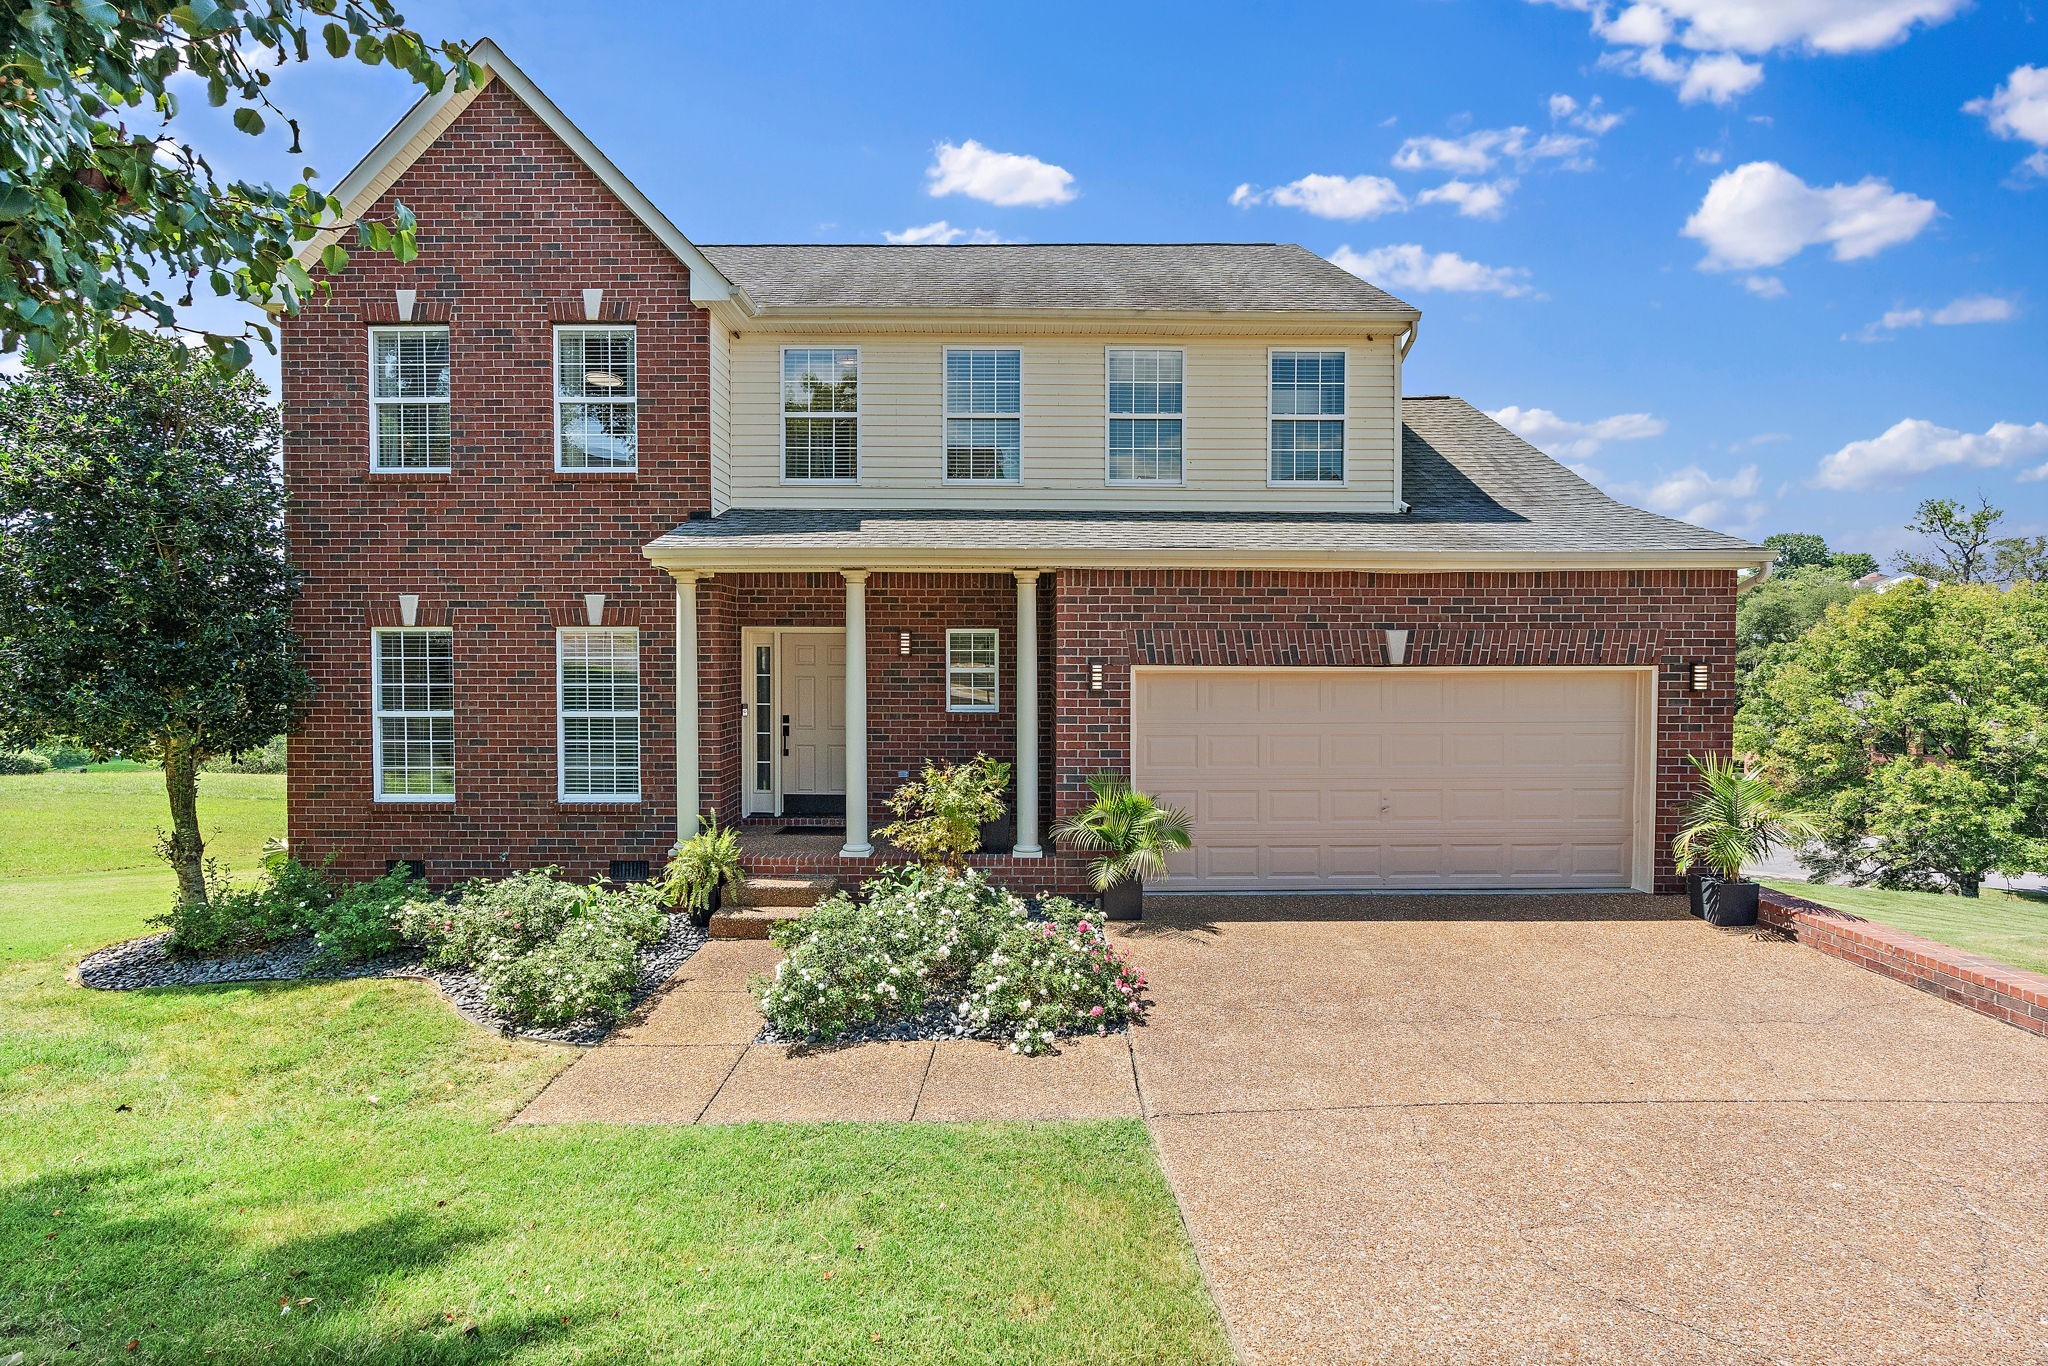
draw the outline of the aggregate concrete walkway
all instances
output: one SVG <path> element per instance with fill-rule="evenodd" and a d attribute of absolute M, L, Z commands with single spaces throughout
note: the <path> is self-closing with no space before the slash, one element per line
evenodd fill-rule
<path fill-rule="evenodd" d="M 745 988 L 750 975 L 771 970 L 781 955 L 771 944 L 758 941 L 711 941 L 688 960 L 672 982 L 609 1039 L 564 1070 L 516 1119 L 517 1124 L 548 1124 L 586 1121 L 664 1123 L 1035 1120 L 1135 1117 L 1140 1111 L 1128 1036 L 1063 1040 L 1056 1056 L 1023 1057 L 986 1042 L 871 1043 L 817 1049 L 750 1043 L 764 1023 Z"/>
<path fill-rule="evenodd" d="M 1153 983 L 1153 1021 L 1132 1036 L 1144 1111 L 1235 1344 L 1248 1361 L 2048 1361 L 2048 1043 L 1797 945 L 1704 926 L 1674 901 L 1632 896 L 1153 898 L 1145 922 L 1121 933 Z"/>

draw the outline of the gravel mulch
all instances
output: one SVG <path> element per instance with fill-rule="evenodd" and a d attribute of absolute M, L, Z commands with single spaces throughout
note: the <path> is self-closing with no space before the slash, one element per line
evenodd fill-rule
<path fill-rule="evenodd" d="M 410 978 L 434 983 L 466 1019 L 507 1036 L 588 1046 L 601 1042 L 617 1024 L 589 1019 L 554 1029 L 522 1028 L 489 1009 L 482 982 L 469 971 L 426 968 L 417 952 L 409 950 L 359 964 L 338 965 L 321 962 L 316 943 L 308 936 L 252 953 L 224 959 L 179 959 L 166 952 L 167 934 L 158 933 L 109 946 L 82 959 L 74 974 L 80 985 L 97 990 L 132 990 L 261 981 L 335 980 L 374 978 Z M 690 924 L 687 916 L 673 915 L 662 937 L 639 951 L 640 974 L 631 1005 L 637 1006 L 670 978 L 705 941 L 705 931 Z"/>

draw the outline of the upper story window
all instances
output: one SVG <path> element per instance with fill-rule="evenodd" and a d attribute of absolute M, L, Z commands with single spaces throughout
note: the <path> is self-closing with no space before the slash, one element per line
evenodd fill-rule
<path fill-rule="evenodd" d="M 856 482 L 859 476 L 859 351 L 855 348 L 790 348 L 782 351 L 783 478 L 792 482 Z"/>
<path fill-rule="evenodd" d="M 559 794 L 564 801 L 637 801 L 640 797 L 640 708 L 638 633 L 632 629 L 578 629 L 561 630 L 558 640 L 558 726 L 560 779 Z"/>
<path fill-rule="evenodd" d="M 410 326 L 370 330 L 372 430 L 371 466 L 376 471 L 447 471 L 450 467 L 450 341 L 447 327 Z"/>
<path fill-rule="evenodd" d="M 945 479 L 949 481 L 1016 482 L 1021 476 L 1021 353 L 1014 349 L 951 348 L 945 351 Z"/>
<path fill-rule="evenodd" d="M 1107 352 L 1108 418 L 1107 479 L 1113 483 L 1153 483 L 1176 484 L 1183 482 L 1184 353 L 1177 349 L 1111 349 Z"/>
<path fill-rule="evenodd" d="M 379 629 L 372 634 L 375 798 L 381 801 L 443 802 L 454 800 L 454 722 L 451 630 L 444 628 Z"/>
<path fill-rule="evenodd" d="M 631 326 L 561 326 L 555 332 L 556 365 L 557 470 L 631 470 L 637 468 L 637 336 Z"/>
<path fill-rule="evenodd" d="M 1276 350 L 1270 353 L 1270 418 L 1269 481 L 1276 484 L 1313 483 L 1342 484 L 1345 480 L 1346 365 L 1343 350 Z"/>

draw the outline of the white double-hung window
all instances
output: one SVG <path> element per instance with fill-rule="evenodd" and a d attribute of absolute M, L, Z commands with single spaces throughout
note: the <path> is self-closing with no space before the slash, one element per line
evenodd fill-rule
<path fill-rule="evenodd" d="M 1269 481 L 1276 484 L 1342 484 L 1345 480 L 1346 353 L 1341 350 L 1275 350 L 1270 353 L 1270 416 Z"/>
<path fill-rule="evenodd" d="M 945 458 L 944 479 L 953 482 L 1017 482 L 1021 474 L 1021 353 L 1016 349 L 948 348 L 944 354 Z"/>
<path fill-rule="evenodd" d="M 444 628 L 377 629 L 372 636 L 375 798 L 382 802 L 444 802 L 454 800 L 454 721 L 451 630 Z"/>
<path fill-rule="evenodd" d="M 1184 353 L 1177 349 L 1110 348 L 1107 354 L 1108 426 L 1107 478 L 1110 483 L 1149 483 L 1174 484 L 1183 483 Z"/>
<path fill-rule="evenodd" d="M 450 341 L 447 327 L 406 326 L 370 329 L 372 431 L 371 469 L 381 471 L 447 471 L 450 467 Z"/>
<path fill-rule="evenodd" d="M 850 483 L 859 480 L 859 353 L 857 348 L 791 347 L 782 350 L 783 477 L 786 482 Z"/>
<path fill-rule="evenodd" d="M 999 708 L 999 632 L 992 629 L 952 629 L 947 632 L 947 709 L 951 712 L 993 712 Z"/>
<path fill-rule="evenodd" d="M 557 470 L 632 470 L 637 468 L 637 332 L 632 326 L 557 326 L 555 334 Z"/>
<path fill-rule="evenodd" d="M 563 801 L 637 801 L 640 797 L 640 745 L 638 632 L 632 629 L 576 629 L 558 632 L 558 700 L 559 794 Z"/>

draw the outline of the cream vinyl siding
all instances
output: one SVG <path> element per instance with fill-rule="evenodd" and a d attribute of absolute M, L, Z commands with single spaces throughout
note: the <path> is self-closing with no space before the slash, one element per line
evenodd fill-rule
<path fill-rule="evenodd" d="M 1212 338 L 1178 335 L 1087 336 L 881 335 L 850 329 L 842 333 L 808 330 L 800 338 L 768 331 L 743 335 L 731 344 L 730 506 L 739 507 L 945 507 L 1181 509 L 1201 507 L 1282 511 L 1390 510 L 1394 502 L 1396 353 L 1394 341 L 1283 335 Z M 779 380 L 783 346 L 858 346 L 861 358 L 860 479 L 852 486 L 783 481 Z M 1268 356 L 1274 347 L 1347 351 L 1347 486 L 1343 487 L 1268 487 Z M 1022 353 L 1021 480 L 981 487 L 943 483 L 943 372 L 946 347 L 1014 347 Z M 1173 348 L 1185 351 L 1184 484 L 1157 488 L 1106 482 L 1108 348 Z"/>
<path fill-rule="evenodd" d="M 714 515 L 723 512 L 732 505 L 731 493 L 730 462 L 721 456 L 731 447 L 731 344 L 726 330 L 715 317 L 708 328 L 708 399 L 711 452 L 711 502 Z"/>

